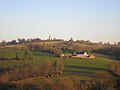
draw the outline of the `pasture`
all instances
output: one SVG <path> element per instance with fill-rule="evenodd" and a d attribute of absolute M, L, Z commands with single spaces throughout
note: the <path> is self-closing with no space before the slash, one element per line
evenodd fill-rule
<path fill-rule="evenodd" d="M 56 55 L 44 52 L 38 52 L 34 51 L 32 52 L 35 58 L 35 60 L 0 60 L 0 68 L 2 69 L 9 68 L 20 67 L 25 65 L 29 65 L 33 67 L 36 67 L 42 65 L 40 64 L 46 60 L 54 61 L 56 57 Z M 10 57 L 15 57 L 15 53 L 14 52 L 16 51 L 10 50 L 12 49 L 7 50 L 12 52 L 11 53 Z M 24 51 L 20 51 L 21 53 L 22 56 L 24 52 Z"/>
<path fill-rule="evenodd" d="M 18 57 L 21 59 L 25 58 L 24 57 L 25 50 L 13 48 L 0 48 L 0 58 L 3 58 L 12 59 L 16 58 L 16 54 L 18 54 Z"/>
<path fill-rule="evenodd" d="M 0 61 L 0 69 L 4 69 L 18 67 L 26 65 L 31 65 L 29 66 L 35 67 L 40 66 L 42 62 L 44 62 L 46 60 L 52 61 L 52 62 L 56 60 L 56 59 L 60 59 L 64 61 L 65 65 L 64 71 L 63 75 L 76 75 L 80 77 L 80 79 L 84 80 L 88 79 L 86 80 L 90 79 L 89 80 L 93 77 L 94 77 L 94 73 L 101 70 L 109 72 L 112 74 L 111 71 L 111 66 L 113 62 L 116 62 L 113 60 L 109 59 L 101 57 L 101 56 L 96 58 L 96 59 L 93 60 L 89 59 L 77 59 L 67 58 L 69 59 L 63 58 L 59 58 L 55 55 L 50 53 L 42 52 L 34 51 L 32 52 L 35 58 L 35 60 L 8 60 Z M 5 49 L 7 53 L 8 51 L 12 52 L 10 53 L 7 55 L 6 56 L 8 57 L 12 57 L 13 59 L 15 55 L 14 55 L 16 51 L 14 50 L 9 49 Z M 19 53 L 21 53 L 21 58 L 23 55 L 24 51 L 20 50 Z"/>
<path fill-rule="evenodd" d="M 90 79 L 94 76 L 95 72 L 99 71 L 101 70 L 110 72 L 111 69 L 110 69 L 113 62 L 115 62 L 114 60 L 108 59 L 104 57 L 100 56 L 99 56 L 95 59 L 94 60 L 90 59 L 81 59 L 65 58 L 59 58 L 55 55 L 51 53 L 43 52 L 36 51 L 32 51 L 33 54 L 35 58 L 35 60 L 7 60 L 0 61 L 0 69 L 6 69 L 10 68 L 19 67 L 26 65 L 29 65 L 33 67 L 37 67 L 41 65 L 45 60 L 49 60 L 49 61 L 53 62 L 57 59 L 59 59 L 63 61 L 64 61 L 65 67 L 64 66 L 64 71 L 63 75 L 76 75 L 80 77 L 82 79 Z M 4 48 L 0 49 L 0 52 L 3 52 L 4 53 L 6 58 L 15 58 L 16 52 L 20 53 L 19 54 L 19 57 L 22 59 L 24 56 L 24 52 L 26 51 L 22 50 L 18 50 L 11 48 L 7 48 L 3 49 Z"/>
<path fill-rule="evenodd" d="M 111 70 L 111 66 L 114 61 L 110 60 L 111 59 L 101 58 L 100 57 L 98 58 L 93 60 L 89 59 L 68 59 L 65 64 L 65 73 L 68 75 L 77 75 L 81 77 L 83 78 L 81 79 L 92 79 L 90 78 L 94 77 L 95 72 L 103 70 L 104 71 L 110 72 L 112 74 Z"/>

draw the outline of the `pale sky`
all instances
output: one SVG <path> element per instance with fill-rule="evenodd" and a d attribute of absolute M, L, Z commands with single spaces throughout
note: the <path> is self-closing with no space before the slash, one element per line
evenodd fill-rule
<path fill-rule="evenodd" d="M 0 0 L 0 41 L 3 40 L 10 40 L 19 38 L 37 38 L 35 37 L 43 38 L 47 38 L 51 33 L 52 37 L 61 38 L 68 40 L 71 36 L 75 39 L 89 40 L 95 42 L 103 41 L 104 42 L 111 42 L 111 43 L 115 42 L 120 41 L 120 0 Z"/>

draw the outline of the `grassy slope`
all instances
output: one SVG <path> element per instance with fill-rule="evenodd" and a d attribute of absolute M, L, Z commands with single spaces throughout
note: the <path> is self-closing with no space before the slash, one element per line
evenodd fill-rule
<path fill-rule="evenodd" d="M 89 79 L 93 76 L 96 71 L 103 70 L 110 70 L 110 65 L 111 67 L 112 62 L 114 62 L 113 60 L 100 57 L 96 57 L 98 58 L 94 60 L 84 59 L 73 59 L 71 58 L 66 60 L 64 59 L 60 59 L 65 61 L 65 65 L 64 74 L 67 75 L 78 75 L 82 78 L 80 79 Z M 22 66 L 26 64 L 28 64 L 34 67 L 39 66 L 43 61 L 47 60 L 54 61 L 57 57 L 53 54 L 43 52 L 39 52 L 33 51 L 33 53 L 35 57 L 36 60 L 15 60 L 7 61 L 9 60 L 5 61 L 0 61 L 0 68 L 14 68 L 16 66 Z M 3 49 L 7 51 L 7 52 L 11 52 L 7 54 L 7 57 L 15 57 L 15 50 L 13 49 L 14 50 L 8 49 Z M 21 51 L 20 49 L 19 53 L 21 53 L 21 58 L 22 56 L 24 51 Z"/>
<path fill-rule="evenodd" d="M 42 44 L 55 45 L 59 43 L 62 43 L 64 41 L 50 41 L 48 42 L 33 42 L 33 44 Z"/>
<path fill-rule="evenodd" d="M 0 68 L 14 68 L 16 66 L 22 66 L 28 64 L 26 65 L 30 65 L 34 67 L 39 66 L 43 61 L 48 60 L 52 61 L 55 60 L 56 56 L 53 54 L 43 52 L 39 52 L 33 51 L 33 55 L 35 56 L 35 60 L 8 60 L 0 61 Z M 11 52 L 13 53 L 12 50 Z M 14 55 L 13 54 L 13 56 L 14 56 Z"/>
<path fill-rule="evenodd" d="M 14 48 L 0 48 L 0 59 L 1 57 L 11 59 L 12 58 L 16 58 L 16 53 L 18 53 L 18 55 L 19 59 L 23 59 L 24 57 L 25 50 L 24 52 L 24 50 L 20 50 L 19 48 L 19 50 Z"/>
<path fill-rule="evenodd" d="M 110 67 L 113 61 L 109 59 L 102 58 L 98 58 L 94 60 L 86 59 L 70 59 L 66 61 L 65 68 L 65 73 L 69 75 L 71 74 L 74 75 L 78 75 L 83 79 L 90 79 L 90 77 L 93 77 L 95 72 L 101 70 L 107 71 L 110 70 Z"/>

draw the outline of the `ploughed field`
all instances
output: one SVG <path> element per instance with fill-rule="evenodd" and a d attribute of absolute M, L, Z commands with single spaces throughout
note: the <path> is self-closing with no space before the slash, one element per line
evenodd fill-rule
<path fill-rule="evenodd" d="M 115 62 L 114 60 L 108 59 L 101 56 L 99 58 L 99 56 L 95 59 L 94 60 L 90 59 L 80 59 L 64 58 L 59 58 L 55 55 L 50 53 L 35 51 L 32 52 L 35 58 L 35 60 L 23 60 L 24 54 L 24 50 L 18 50 L 17 52 L 19 53 L 18 57 L 20 57 L 20 60 L 0 60 L 0 70 L 4 69 L 15 68 L 13 67 L 18 67 L 26 65 L 31 65 L 29 66 L 35 67 L 40 66 L 42 62 L 46 61 L 44 60 L 48 60 L 52 62 L 53 62 L 57 59 L 63 60 L 65 65 L 64 69 L 63 76 L 69 75 L 70 76 L 75 75 L 79 76 L 81 80 L 89 80 L 93 78 L 94 78 L 95 71 L 96 72 L 101 70 L 106 71 L 113 75 L 114 75 L 114 74 L 111 69 L 111 66 L 113 62 Z M 5 58 L 15 58 L 15 54 L 16 50 L 11 48 L 2 49 L 4 48 L 0 49 L 0 52 L 1 56 L 3 51 L 5 55 Z"/>

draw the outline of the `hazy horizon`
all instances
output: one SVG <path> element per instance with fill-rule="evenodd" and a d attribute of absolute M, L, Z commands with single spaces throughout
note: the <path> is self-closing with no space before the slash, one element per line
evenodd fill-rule
<path fill-rule="evenodd" d="M 81 40 L 89 40 L 93 42 L 100 42 L 100 41 L 104 42 L 108 42 L 112 43 L 120 41 L 120 0 L 69 0 L 58 0 L 60 1 L 52 0 L 19 0 L 21 1 L 15 0 L 0 0 L 0 41 L 5 40 L 9 41 L 10 40 L 20 38 L 36 38 L 47 39 L 50 34 L 51 34 L 53 38 L 61 38 L 67 40 L 71 37 L 76 40 L 78 39 Z"/>

